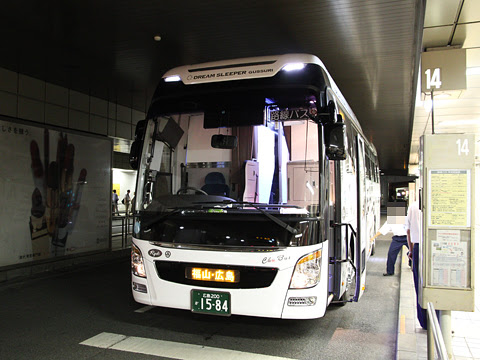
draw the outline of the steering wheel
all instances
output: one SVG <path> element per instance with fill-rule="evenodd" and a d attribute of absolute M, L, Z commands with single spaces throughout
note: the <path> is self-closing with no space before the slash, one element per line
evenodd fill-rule
<path fill-rule="evenodd" d="M 178 195 L 183 193 L 187 193 L 187 191 L 191 190 L 195 192 L 195 194 L 200 194 L 207 195 L 209 194 L 200 189 L 193 187 L 183 187 L 178 190 L 176 194 Z"/>

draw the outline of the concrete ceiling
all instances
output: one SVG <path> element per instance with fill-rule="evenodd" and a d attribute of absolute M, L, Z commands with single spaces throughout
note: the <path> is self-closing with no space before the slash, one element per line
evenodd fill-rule
<path fill-rule="evenodd" d="M 119 0 L 53 0 L 49 1 L 17 0 L 3 3 L 0 15 L 0 66 L 12 70 L 145 111 L 155 86 L 164 72 L 173 66 L 231 58 L 298 52 L 315 54 L 324 62 L 356 114 L 367 136 L 377 147 L 381 168 L 384 173 L 406 175 L 409 158 L 419 60 L 425 8 L 425 0 L 299 0 L 295 1 L 281 0 L 164 1 L 150 0 L 135 1 Z M 453 23 L 452 19 L 437 21 L 433 15 L 428 27 Z M 475 31 L 462 22 L 457 24 L 456 32 L 464 25 L 466 32 Z M 434 1 L 434 9 L 445 7 L 443 1 Z M 452 13 L 462 0 L 451 3 Z M 472 1 L 465 1 L 466 6 L 476 7 Z M 469 10 L 461 20 L 468 22 Z M 161 41 L 153 41 L 154 35 L 160 35 Z M 432 31 L 449 32 L 443 27 Z"/>
<path fill-rule="evenodd" d="M 423 49 L 428 50 L 458 48 L 466 49 L 467 57 L 467 89 L 463 90 L 434 93 L 433 108 L 434 132 L 438 134 L 443 133 L 472 133 L 480 135 L 480 0 L 428 0 L 423 33 Z M 432 133 L 432 122 L 431 97 L 423 95 L 418 90 L 416 102 L 409 163 L 412 168 L 409 172 L 414 173 L 415 165 L 418 165 L 419 139 L 421 135 Z"/>

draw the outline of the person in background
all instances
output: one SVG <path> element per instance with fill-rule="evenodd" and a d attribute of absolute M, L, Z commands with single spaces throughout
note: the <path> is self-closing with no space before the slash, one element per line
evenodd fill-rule
<path fill-rule="evenodd" d="M 134 194 L 131 200 L 131 215 L 133 215 L 135 211 L 135 198 L 136 194 L 134 191 Z"/>
<path fill-rule="evenodd" d="M 419 273 L 419 245 L 421 237 L 421 214 L 418 202 L 414 201 L 409 205 L 406 224 L 408 245 L 410 250 L 408 254 L 409 258 L 412 259 L 412 267 L 417 303 L 417 317 L 420 324 L 423 329 L 427 329 L 428 320 L 426 309 L 422 308 L 418 300 Z M 436 311 L 437 318 L 439 318 L 439 310 Z"/>
<path fill-rule="evenodd" d="M 407 228 L 407 237 L 408 245 L 410 250 L 408 255 L 412 260 L 412 267 L 417 303 L 417 317 L 419 321 L 422 328 L 427 329 L 427 317 L 426 310 L 421 307 L 418 301 L 418 272 L 419 250 L 420 228 L 420 222 L 421 224 L 419 206 L 416 201 L 410 205 L 408 209 L 406 226 Z"/>
<path fill-rule="evenodd" d="M 124 198 L 124 200 L 123 202 L 125 206 L 125 215 L 128 216 L 129 214 L 131 201 L 130 194 L 130 190 L 127 190 L 127 192 Z"/>
<path fill-rule="evenodd" d="M 116 213 L 119 217 L 118 202 L 119 198 L 116 192 L 116 190 L 113 190 L 112 197 L 112 212 L 114 216 L 115 214 Z"/>
<path fill-rule="evenodd" d="M 399 253 L 404 245 L 408 248 L 407 233 L 405 225 L 406 221 L 406 207 L 401 203 L 392 203 L 392 207 L 389 202 L 387 209 L 387 220 L 374 237 L 375 238 L 381 234 L 385 235 L 388 233 L 393 233 L 392 240 L 388 252 L 387 258 L 386 271 L 383 275 L 386 276 L 390 276 L 394 275 L 395 264 Z"/>

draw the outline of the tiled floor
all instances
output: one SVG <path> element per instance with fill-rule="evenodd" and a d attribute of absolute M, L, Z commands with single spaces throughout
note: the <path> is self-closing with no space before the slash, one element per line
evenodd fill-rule
<path fill-rule="evenodd" d="M 399 316 L 397 355 L 397 360 L 412 360 L 427 359 L 427 332 L 421 328 L 416 317 L 416 298 L 411 269 L 409 268 L 405 248 L 403 250 L 401 268 Z M 480 310 L 479 305 L 477 302 L 475 312 L 458 312 L 452 311 L 452 348 L 455 360 L 476 359 L 480 359 Z"/>

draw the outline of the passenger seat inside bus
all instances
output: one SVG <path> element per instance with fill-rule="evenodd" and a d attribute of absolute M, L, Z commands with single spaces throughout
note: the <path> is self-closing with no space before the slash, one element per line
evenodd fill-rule
<path fill-rule="evenodd" d="M 201 189 L 210 195 L 229 196 L 230 190 L 229 186 L 226 183 L 225 178 L 223 174 L 219 172 L 211 172 L 206 175 L 205 180 L 205 185 L 203 185 Z"/>

